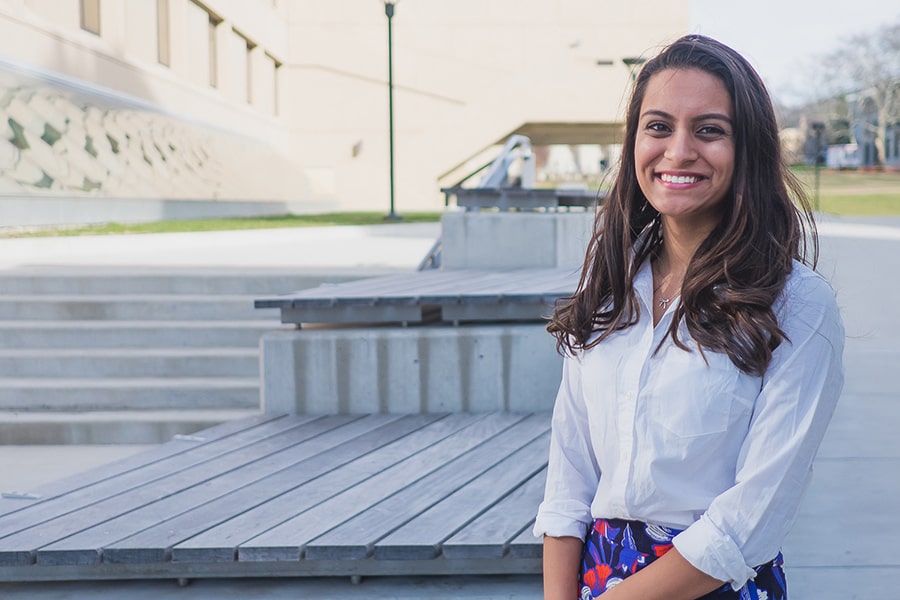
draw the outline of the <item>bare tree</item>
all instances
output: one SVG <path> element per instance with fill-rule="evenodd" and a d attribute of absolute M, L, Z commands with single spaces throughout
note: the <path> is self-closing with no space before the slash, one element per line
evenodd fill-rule
<path fill-rule="evenodd" d="M 874 141 L 880 162 L 885 159 L 885 141 L 887 137 L 887 128 L 900 123 L 900 22 L 883 26 L 870 33 L 858 34 L 846 39 L 832 52 L 822 58 L 819 64 L 823 66 L 824 80 L 829 87 L 826 95 L 833 100 L 843 99 L 846 103 L 843 107 L 839 101 L 833 108 L 850 109 L 853 123 L 864 137 Z"/>

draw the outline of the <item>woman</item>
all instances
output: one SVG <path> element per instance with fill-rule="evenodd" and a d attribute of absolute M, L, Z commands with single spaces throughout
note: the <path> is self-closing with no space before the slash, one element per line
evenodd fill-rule
<path fill-rule="evenodd" d="M 678 40 L 645 64 L 636 81 L 626 118 L 626 132 L 619 172 L 598 218 L 576 294 L 558 305 L 548 327 L 565 356 L 563 376 L 554 411 L 546 493 L 535 524 L 535 534 L 544 536 L 544 578 L 546 599 L 604 598 L 615 599 L 787 598 L 780 549 L 810 475 L 812 462 L 842 388 L 843 329 L 831 287 L 812 270 L 817 247 L 814 228 L 802 191 L 782 164 L 773 106 L 762 81 L 745 59 L 722 43 L 693 34 Z"/>

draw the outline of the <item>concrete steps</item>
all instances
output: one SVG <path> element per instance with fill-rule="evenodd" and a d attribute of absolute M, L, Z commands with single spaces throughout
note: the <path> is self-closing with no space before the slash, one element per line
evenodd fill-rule
<path fill-rule="evenodd" d="M 53 348 L 10 350 L 0 350 L 0 380 L 7 378 L 78 378 L 89 372 L 95 377 L 112 378 L 121 377 L 124 372 L 133 377 L 256 377 L 258 373 L 258 351 L 254 348 L 224 347 L 188 348 Z"/>
<path fill-rule="evenodd" d="M 59 410 L 65 411 L 118 410 L 134 409 L 149 410 L 188 408 L 199 409 L 254 409 L 259 407 L 259 376 L 242 378 L 205 377 L 168 377 L 146 378 L 132 377 L 110 378 L 44 378 L 36 379 L 10 378 L 0 379 L 0 406 L 12 411 Z"/>
<path fill-rule="evenodd" d="M 174 294 L 110 295 L 18 295 L 0 296 L 0 321 L 37 320 L 72 320 L 76 321 L 123 320 L 165 321 L 198 319 L 244 321 L 278 316 L 279 312 L 275 309 L 256 310 L 253 306 L 254 296 Z"/>
<path fill-rule="evenodd" d="M 0 274 L 0 444 L 119 443 L 155 443 L 203 429 L 229 419 L 251 415 L 259 411 L 259 342 L 263 333 L 288 327 L 280 323 L 278 309 L 255 310 L 252 303 L 256 297 L 289 292 L 325 283 L 355 279 L 359 274 L 286 273 L 270 272 L 242 274 L 219 271 L 165 272 L 160 270 L 138 273 L 127 270 L 79 271 L 72 269 L 34 269 Z"/>
<path fill-rule="evenodd" d="M 220 321 L 20 321 L 0 322 L 0 347 L 32 349 L 41 348 L 157 348 L 172 347 L 176 348 L 217 346 L 222 347 L 256 347 L 261 334 L 280 325 L 276 319 L 240 322 Z"/>

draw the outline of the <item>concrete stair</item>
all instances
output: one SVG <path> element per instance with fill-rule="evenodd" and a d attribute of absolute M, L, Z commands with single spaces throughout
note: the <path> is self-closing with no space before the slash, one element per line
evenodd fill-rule
<path fill-rule="evenodd" d="M 0 274 L 0 444 L 121 443 L 157 443 L 177 434 L 188 434 L 227 420 L 259 412 L 259 339 L 264 332 L 281 328 L 278 309 L 254 310 L 254 298 L 357 278 L 358 274 L 324 274 L 196 272 L 85 272 L 37 269 Z"/>

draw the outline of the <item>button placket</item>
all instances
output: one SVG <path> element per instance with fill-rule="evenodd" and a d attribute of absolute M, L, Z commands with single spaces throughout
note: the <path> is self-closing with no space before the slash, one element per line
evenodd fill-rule
<path fill-rule="evenodd" d="M 637 403 L 641 386 L 641 378 L 645 360 L 652 350 L 653 334 L 652 327 L 647 327 L 648 320 L 643 319 L 634 327 L 643 327 L 644 331 L 638 342 L 626 355 L 620 366 L 621 370 L 618 377 L 618 393 L 617 398 L 618 409 L 617 422 L 618 451 L 621 468 L 616 470 L 615 489 L 623 490 L 623 496 L 615 500 L 627 515 L 628 500 L 627 496 L 634 466 L 634 447 L 637 407 Z"/>

